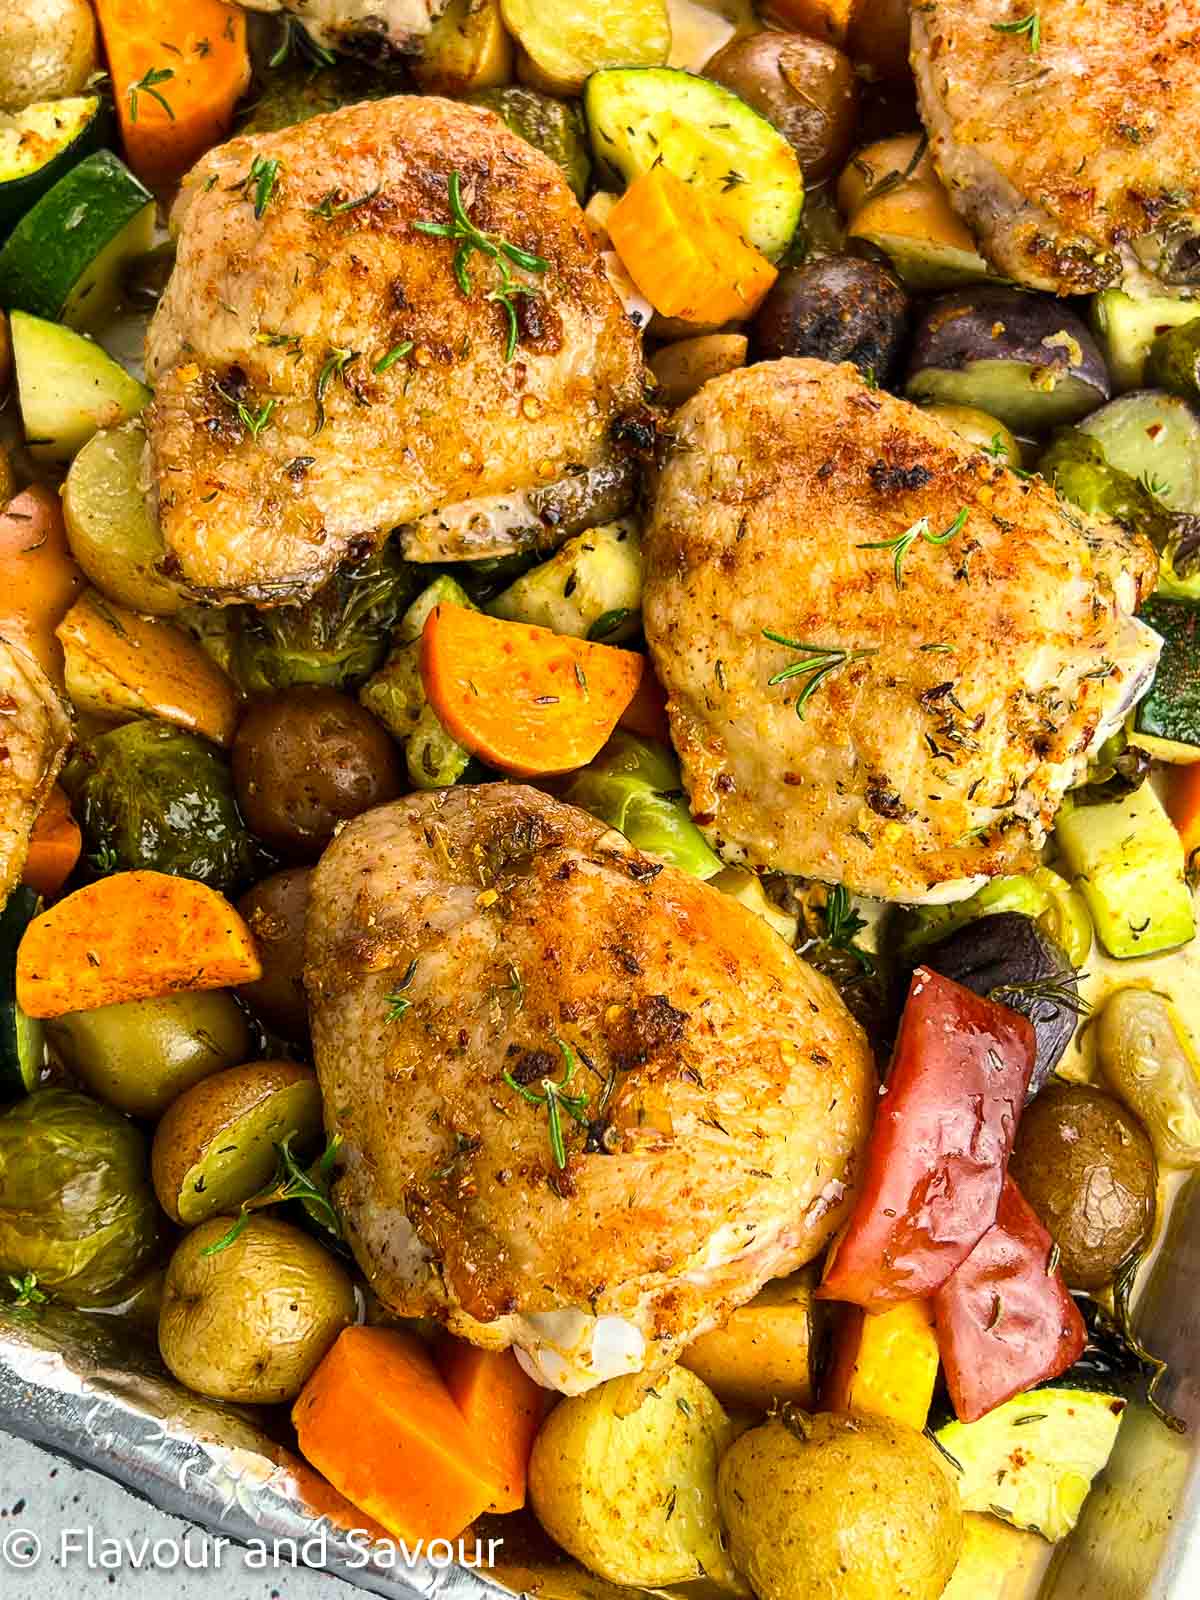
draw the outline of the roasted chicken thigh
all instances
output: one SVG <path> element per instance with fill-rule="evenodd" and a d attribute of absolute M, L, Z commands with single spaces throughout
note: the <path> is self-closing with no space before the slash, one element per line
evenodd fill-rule
<path fill-rule="evenodd" d="M 357 818 L 335 839 L 314 873 L 308 918 L 306 975 L 315 1055 L 330 1134 L 341 1135 L 344 1170 L 334 1193 L 357 1259 L 384 1304 L 401 1316 L 437 1315 L 456 1332 L 486 1347 L 514 1346 L 542 1382 L 572 1393 L 618 1373 L 668 1367 L 681 1347 L 773 1279 L 812 1259 L 845 1213 L 873 1103 L 875 1080 L 865 1038 L 828 981 L 808 968 L 760 918 L 688 874 L 655 864 L 594 818 L 522 785 L 496 784 L 415 795 Z"/>
<path fill-rule="evenodd" d="M 323 48 L 347 51 L 378 60 L 411 53 L 445 8 L 448 0 L 238 0 L 244 9 L 267 13 L 289 13 L 302 23 L 311 38 Z"/>
<path fill-rule="evenodd" d="M 1069 511 L 1042 480 L 1023 480 L 910 404 L 870 387 L 853 367 L 787 359 L 754 366 L 711 381 L 674 416 L 645 531 L 644 623 L 695 817 L 727 860 L 845 884 L 868 895 L 909 902 L 959 897 L 988 876 L 1022 870 L 1034 861 L 1062 797 L 1152 677 L 1161 641 L 1131 614 L 1157 574 L 1148 544 Z"/>
<path fill-rule="evenodd" d="M 931 0 L 912 7 L 912 60 L 933 157 L 952 199 L 996 266 L 1020 283 L 1064 294 L 1089 293 L 1124 281 L 1133 288 L 1200 285 L 1200 0 L 965 0 Z"/>
<path fill-rule="evenodd" d="M 392 528 L 457 501 L 537 488 L 610 458 L 614 425 L 642 407 L 643 377 L 639 337 L 607 280 L 589 229 L 558 168 L 486 110 L 411 95 L 355 105 L 274 134 L 233 140 L 211 151 L 187 176 L 171 220 L 179 239 L 176 265 L 147 335 L 147 367 L 156 395 L 147 415 L 149 457 L 169 566 L 202 600 L 280 602 L 310 594 L 348 553 L 381 541 Z M 517 260 L 497 253 L 497 238 L 518 252 Z M 458 218 L 450 197 L 460 184 Z"/>

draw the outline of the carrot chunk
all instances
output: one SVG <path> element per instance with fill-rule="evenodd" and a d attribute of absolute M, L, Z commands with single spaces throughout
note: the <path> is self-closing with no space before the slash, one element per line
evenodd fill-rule
<path fill-rule="evenodd" d="M 35 822 L 22 875 L 22 882 L 47 899 L 58 892 L 78 861 L 81 850 L 81 830 L 71 815 L 68 797 L 57 783 L 50 790 L 45 804 Z"/>
<path fill-rule="evenodd" d="M 341 1494 L 401 1540 L 455 1539 L 492 1501 L 496 1489 L 471 1430 L 443 1382 L 426 1347 L 412 1334 L 391 1328 L 356 1326 L 345 1329 L 307 1382 L 292 1410 L 301 1452 Z"/>
<path fill-rule="evenodd" d="M 242 918 L 220 894 L 199 882 L 150 871 L 134 871 L 108 876 L 62 899 L 30 923 L 17 950 L 16 999 L 28 1016 L 47 1017 L 181 991 L 210 989 L 254 981 L 263 975 L 252 937 Z"/>
<path fill-rule="evenodd" d="M 63 652 L 54 632 L 86 582 L 70 551 L 59 496 L 47 488 L 36 484 L 12 499 L 0 515 L 0 560 L 5 578 L 0 596 L 0 635 L 31 654 L 59 689 L 63 688 Z"/>
<path fill-rule="evenodd" d="M 148 186 L 161 188 L 178 180 L 205 151 L 228 136 L 236 103 L 251 82 L 244 12 L 217 0 L 95 0 L 126 156 L 132 169 Z"/>
<path fill-rule="evenodd" d="M 521 1509 L 525 1504 L 527 1467 L 534 1439 L 546 1413 L 548 1393 L 523 1371 L 511 1350 L 485 1350 L 448 1335 L 437 1349 L 436 1360 L 443 1379 L 467 1425 L 484 1467 L 491 1475 L 497 1488 L 486 1510 L 501 1513 Z"/>
<path fill-rule="evenodd" d="M 638 289 L 660 314 L 705 324 L 750 317 L 778 276 L 773 265 L 742 238 L 732 221 L 664 166 L 657 165 L 634 181 L 609 214 L 606 227 L 613 244 Z"/>
<path fill-rule="evenodd" d="M 1170 768 L 1167 795 L 1167 809 L 1181 837 L 1189 870 L 1193 867 L 1200 848 L 1200 762 Z"/>
<path fill-rule="evenodd" d="M 421 640 L 421 672 L 426 694 L 447 733 L 490 765 L 516 776 L 539 776 L 570 771 L 586 764 L 598 753 L 636 692 L 643 668 L 643 657 L 634 653 L 557 634 L 545 628 L 497 619 L 447 602 L 434 608 L 426 622 Z"/>

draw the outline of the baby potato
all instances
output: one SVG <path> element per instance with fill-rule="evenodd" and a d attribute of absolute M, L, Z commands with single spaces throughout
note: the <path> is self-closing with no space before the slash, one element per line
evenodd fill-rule
<path fill-rule="evenodd" d="M 808 183 L 830 177 L 849 156 L 857 121 L 858 81 L 849 58 L 831 45 L 798 33 L 766 31 L 733 40 L 704 66 L 703 75 L 731 89 L 777 128 L 794 148 Z"/>
<path fill-rule="evenodd" d="M 352 1280 L 334 1257 L 294 1225 L 254 1214 L 231 1243 L 209 1254 L 232 1226 L 232 1217 L 214 1217 L 189 1233 L 177 1247 L 167 1269 L 158 1328 L 159 1347 L 164 1362 L 178 1380 L 193 1391 L 219 1400 L 275 1405 L 293 1400 L 339 1333 L 356 1318 L 356 1298 Z"/>
<path fill-rule="evenodd" d="M 613 1583 L 652 1588 L 706 1576 L 726 1588 L 746 1593 L 721 1544 L 716 1492 L 718 1462 L 737 1430 L 705 1383 L 680 1366 L 659 1379 L 630 1414 L 622 1414 L 636 1399 L 645 1380 L 636 1376 L 616 1379 L 559 1404 L 543 1425 L 531 1454 L 528 1483 L 530 1504 L 542 1526 L 566 1551 L 595 1573 Z"/>
<path fill-rule="evenodd" d="M 245 1060 L 252 1047 L 247 1018 L 226 990 L 188 992 L 106 1006 L 88 1011 L 69 1013 L 46 1022 L 47 1038 L 63 1063 L 94 1095 L 127 1114 L 148 1120 L 157 1119 L 178 1096 L 209 1075 Z"/>
<path fill-rule="evenodd" d="M 268 1061 L 230 1068 L 202 1080 L 173 1103 L 156 1130 L 151 1155 L 151 1172 L 158 1201 L 172 1219 L 187 1226 L 235 1209 L 266 1186 L 277 1166 L 277 1146 L 291 1135 L 299 1152 L 312 1149 L 319 1140 L 322 1126 L 321 1099 L 315 1075 L 309 1068 L 287 1061 Z"/>
<path fill-rule="evenodd" d="M 261 979 L 240 987 L 238 993 L 267 1026 L 293 1042 L 303 1042 L 308 1036 L 307 1000 L 303 985 L 304 939 L 310 868 L 287 868 L 259 882 L 239 899 L 236 906 L 253 933 L 263 968 Z"/>
<path fill-rule="evenodd" d="M 79 93 L 96 67 L 96 29 L 91 7 L 86 0 L 9 0 L 0 10 L 0 109 L 13 112 L 40 100 L 56 99 Z"/>
<path fill-rule="evenodd" d="M 822 1413 L 813 1416 L 787 1406 L 780 1415 L 742 1435 L 723 1458 L 719 1474 L 719 1505 L 728 1530 L 731 1557 L 761 1600 L 882 1600 L 937 1600 L 954 1570 L 963 1542 L 963 1519 L 956 1485 L 935 1446 L 913 1428 L 879 1418 Z"/>

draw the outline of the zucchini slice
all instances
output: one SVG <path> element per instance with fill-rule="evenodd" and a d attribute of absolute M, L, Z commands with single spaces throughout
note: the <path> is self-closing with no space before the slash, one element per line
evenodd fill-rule
<path fill-rule="evenodd" d="M 41 901 L 33 889 L 18 884 L 0 912 L 0 1101 L 9 1102 L 32 1090 L 37 1085 L 44 1061 L 44 1033 L 41 1021 L 27 1016 L 16 1000 L 16 965 L 17 949 L 26 928 L 41 908 Z"/>
<path fill-rule="evenodd" d="M 494 616 L 544 627 L 561 634 L 588 639 L 599 622 L 610 619 L 602 640 L 615 643 L 638 632 L 642 590 L 642 553 L 635 522 L 623 520 L 588 530 L 567 541 L 553 557 L 522 575 L 485 607 Z"/>
<path fill-rule="evenodd" d="M 1112 401 L 1082 419 L 1076 426 L 1101 444 L 1108 465 L 1138 480 L 1150 494 L 1173 511 L 1192 513 L 1200 511 L 1200 422 L 1185 399 L 1156 390 L 1139 390 Z"/>
<path fill-rule="evenodd" d="M 36 459 L 67 461 L 102 427 L 113 427 L 141 411 L 150 398 L 150 391 L 122 368 L 94 341 L 64 326 L 15 310 L 10 319 L 16 379 L 27 444 Z"/>
<path fill-rule="evenodd" d="M 1092 326 L 1102 350 L 1116 390 L 1124 391 L 1138 387 L 1145 381 L 1146 362 L 1154 341 L 1164 333 L 1200 316 L 1200 300 L 1169 297 L 1134 298 L 1118 289 L 1111 289 L 1094 296 L 1090 309 Z"/>
<path fill-rule="evenodd" d="M 103 143 L 108 117 L 99 95 L 85 95 L 50 101 L 39 101 L 0 119 L 0 234 L 8 231 L 66 172 Z"/>
<path fill-rule="evenodd" d="M 156 204 L 150 192 L 113 153 L 101 149 L 70 169 L 21 219 L 0 252 L 0 303 L 82 330 L 96 327 L 110 314 L 119 297 L 124 272 L 130 261 L 151 249 Z"/>
<path fill-rule="evenodd" d="M 1154 681 L 1134 711 L 1134 727 L 1137 734 L 1193 748 L 1193 758 L 1200 757 L 1200 605 L 1192 602 L 1155 596 L 1145 603 L 1139 615 L 1163 638 L 1163 647 Z"/>
<path fill-rule="evenodd" d="M 961 1468 L 959 1487 L 964 1510 L 991 1513 L 1020 1528 L 1036 1531 L 1052 1543 L 1064 1538 L 1075 1525 L 1092 1482 L 1111 1454 L 1127 1401 L 1121 1395 L 1062 1386 L 1040 1388 L 1008 1400 L 974 1423 L 951 1422 L 936 1431 L 935 1439 Z"/>
<path fill-rule="evenodd" d="M 739 227 L 745 239 L 773 261 L 783 253 L 796 230 L 804 200 L 803 178 L 795 153 L 783 135 L 731 91 L 718 84 L 675 68 L 613 68 L 594 73 L 586 86 L 585 105 L 594 155 L 601 167 L 629 183 L 660 161 L 676 176 L 693 185 Z"/>

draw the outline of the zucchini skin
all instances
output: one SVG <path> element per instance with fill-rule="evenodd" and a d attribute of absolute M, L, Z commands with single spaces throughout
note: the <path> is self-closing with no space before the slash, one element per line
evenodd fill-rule
<path fill-rule="evenodd" d="M 0 182 L 0 242 L 7 238 L 17 224 L 66 173 L 88 156 L 110 144 L 115 132 L 115 123 L 110 101 L 100 96 L 95 112 L 85 127 L 65 146 L 35 171 L 16 178 Z"/>

